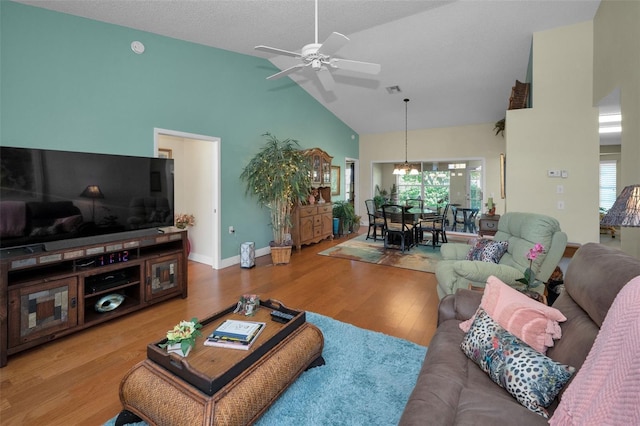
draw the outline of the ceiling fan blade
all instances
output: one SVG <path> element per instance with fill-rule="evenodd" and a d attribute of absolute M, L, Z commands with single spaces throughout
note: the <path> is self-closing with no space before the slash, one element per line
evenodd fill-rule
<path fill-rule="evenodd" d="M 334 80 L 330 72 L 325 66 L 316 71 L 316 74 L 321 84 L 326 91 L 333 91 L 334 87 Z"/>
<path fill-rule="evenodd" d="M 280 78 L 297 71 L 307 66 L 308 65 L 302 64 L 298 64 L 281 71 L 266 78 L 268 80 L 272 80 Z"/>
<path fill-rule="evenodd" d="M 349 38 L 337 32 L 332 32 L 329 36 L 324 42 L 318 50 L 318 54 L 319 53 L 330 56 L 332 55 L 343 47 L 349 42 Z"/>
<path fill-rule="evenodd" d="M 301 58 L 301 57 L 300 53 L 293 52 L 276 48 L 271 47 L 262 45 L 258 45 L 260 46 L 255 46 L 255 50 L 264 51 L 262 52 L 272 53 L 280 55 L 289 56 L 297 58 Z"/>
<path fill-rule="evenodd" d="M 330 63 L 332 67 L 336 67 L 339 69 L 356 72 L 376 75 L 380 72 L 381 68 L 380 64 L 343 59 L 332 59 Z"/>

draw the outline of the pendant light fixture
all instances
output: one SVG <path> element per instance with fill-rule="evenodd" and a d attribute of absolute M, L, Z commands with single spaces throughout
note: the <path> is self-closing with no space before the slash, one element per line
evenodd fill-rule
<path fill-rule="evenodd" d="M 421 173 L 417 168 L 415 164 L 409 164 L 408 161 L 407 146 L 408 148 L 408 106 L 409 98 L 404 98 L 405 106 L 405 162 L 402 164 L 395 164 L 393 172 L 394 175 L 417 175 Z"/>

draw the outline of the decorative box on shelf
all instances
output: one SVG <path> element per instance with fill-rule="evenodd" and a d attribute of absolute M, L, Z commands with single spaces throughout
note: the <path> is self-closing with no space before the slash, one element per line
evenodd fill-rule
<path fill-rule="evenodd" d="M 483 214 L 479 221 L 479 232 L 478 230 L 480 236 L 491 236 L 495 235 L 498 229 L 498 223 L 501 215 L 489 215 Z"/>

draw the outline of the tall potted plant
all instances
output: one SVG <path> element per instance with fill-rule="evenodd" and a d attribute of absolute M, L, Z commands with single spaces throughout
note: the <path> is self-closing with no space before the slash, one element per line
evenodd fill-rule
<path fill-rule="evenodd" d="M 292 244 L 290 237 L 291 217 L 291 211 L 295 202 L 306 199 L 311 192 L 311 171 L 309 162 L 300 149 L 298 140 L 288 139 L 280 141 L 273 135 L 266 133 L 266 144 L 250 161 L 241 173 L 240 178 L 246 182 L 246 193 L 256 194 L 259 203 L 270 209 L 273 238 L 271 245 L 272 260 L 276 264 L 289 263 Z"/>

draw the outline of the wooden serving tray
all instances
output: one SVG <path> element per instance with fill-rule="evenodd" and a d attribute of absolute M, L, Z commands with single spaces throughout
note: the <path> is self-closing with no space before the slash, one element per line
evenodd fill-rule
<path fill-rule="evenodd" d="M 287 308 L 281 302 L 269 299 L 260 303 L 260 307 L 254 316 L 247 316 L 240 314 L 234 314 L 235 304 L 226 309 L 211 316 L 202 321 L 202 336 L 196 340 L 196 344 L 187 357 L 168 353 L 158 345 L 166 343 L 167 338 L 147 345 L 147 358 L 174 374 L 208 395 L 213 395 L 237 376 L 264 356 L 295 330 L 306 322 L 305 312 Z M 205 346 L 203 341 L 226 319 L 231 319 L 263 322 L 267 325 L 249 350 L 243 350 Z M 272 320 L 270 314 L 272 310 L 276 310 L 293 315 L 293 319 L 285 324 L 279 323 Z"/>

